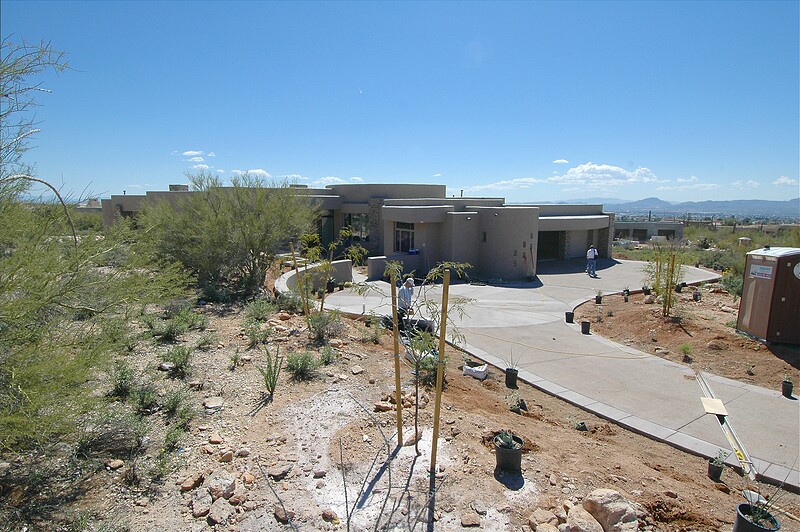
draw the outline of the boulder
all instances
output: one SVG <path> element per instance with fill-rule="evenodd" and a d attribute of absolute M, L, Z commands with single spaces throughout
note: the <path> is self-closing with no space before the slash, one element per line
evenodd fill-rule
<path fill-rule="evenodd" d="M 641 506 L 628 500 L 615 490 L 601 488 L 591 492 L 583 501 L 583 508 L 591 514 L 602 526 L 603 530 L 610 532 L 637 531 L 639 526 L 639 518 L 644 517 L 645 513 Z"/>
<path fill-rule="evenodd" d="M 207 489 L 214 501 L 220 498 L 229 499 L 233 493 L 236 487 L 236 478 L 230 473 L 221 469 L 212 473 L 207 482 Z"/>
<path fill-rule="evenodd" d="M 528 518 L 528 524 L 533 530 L 538 531 L 537 525 L 550 524 L 556 526 L 560 523 L 556 515 L 551 511 L 540 508 L 537 508 Z"/>
<path fill-rule="evenodd" d="M 212 524 L 220 524 L 225 522 L 235 510 L 225 499 L 219 497 L 211 506 L 207 518 Z"/>
<path fill-rule="evenodd" d="M 568 532 L 604 532 L 604 530 L 600 523 L 587 511 L 580 506 L 575 506 L 568 512 L 565 530 Z"/>
<path fill-rule="evenodd" d="M 191 507 L 192 505 L 192 515 L 196 518 L 208 516 L 213 501 L 211 495 L 205 490 L 199 490 L 193 493 Z"/>

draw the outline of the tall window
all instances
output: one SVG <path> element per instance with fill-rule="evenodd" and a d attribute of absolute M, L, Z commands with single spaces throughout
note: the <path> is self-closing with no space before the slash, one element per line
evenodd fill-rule
<path fill-rule="evenodd" d="M 344 226 L 348 226 L 352 228 L 351 242 L 369 242 L 369 215 L 365 213 L 348 213 L 344 215 Z"/>
<path fill-rule="evenodd" d="M 395 232 L 394 251 L 399 252 L 408 253 L 410 249 L 414 248 L 414 223 L 395 222 Z"/>

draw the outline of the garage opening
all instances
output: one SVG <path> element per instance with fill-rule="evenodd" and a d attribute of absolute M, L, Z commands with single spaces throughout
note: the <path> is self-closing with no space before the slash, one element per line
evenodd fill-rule
<path fill-rule="evenodd" d="M 537 260 L 555 260 L 559 259 L 559 231 L 543 231 L 538 233 Z"/>

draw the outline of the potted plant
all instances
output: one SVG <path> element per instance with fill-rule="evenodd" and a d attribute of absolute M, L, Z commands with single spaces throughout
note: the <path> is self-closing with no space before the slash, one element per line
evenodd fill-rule
<path fill-rule="evenodd" d="M 510 358 L 504 360 L 506 366 L 505 371 L 505 384 L 507 388 L 517 388 L 518 370 L 518 364 L 516 360 L 513 355 L 513 349 L 508 357 Z"/>
<path fill-rule="evenodd" d="M 630 291 L 628 286 L 625 286 L 622 292 L 624 296 L 628 296 L 630 295 Z"/>
<path fill-rule="evenodd" d="M 782 395 L 787 398 L 791 398 L 793 390 L 793 383 L 788 374 L 786 374 L 783 379 L 781 385 L 782 383 Z"/>
<path fill-rule="evenodd" d="M 520 473 L 521 471 L 521 464 L 522 448 L 525 440 L 508 430 L 503 430 L 494 437 L 493 442 L 495 448 L 496 464 L 496 468 L 503 471 Z"/>
<path fill-rule="evenodd" d="M 595 303 L 597 304 L 601 304 L 602 302 L 603 293 L 602 290 L 596 290 Z"/>
<path fill-rule="evenodd" d="M 697 301 L 696 302 L 701 300 L 701 293 L 699 289 L 695 289 L 692 294 L 693 301 Z"/>
<path fill-rule="evenodd" d="M 517 414 L 521 414 L 523 410 L 527 411 L 527 406 L 524 400 L 519 395 L 518 391 L 514 391 L 504 397 L 509 406 L 509 410 Z"/>
<path fill-rule="evenodd" d="M 771 512 L 771 502 L 767 500 L 759 494 L 749 490 L 745 490 L 745 497 L 748 502 L 738 504 L 736 510 L 736 517 L 734 523 L 733 532 L 751 532 L 776 531 L 780 529 L 780 524 L 778 520 Z"/>
<path fill-rule="evenodd" d="M 710 458 L 708 464 L 708 477 L 715 482 L 720 482 L 725 462 L 730 453 L 726 453 L 720 449 L 716 457 Z"/>

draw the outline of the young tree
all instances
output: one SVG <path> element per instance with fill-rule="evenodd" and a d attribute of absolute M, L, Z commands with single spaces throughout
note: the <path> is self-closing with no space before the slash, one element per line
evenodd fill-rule
<path fill-rule="evenodd" d="M 268 272 L 279 252 L 287 248 L 289 242 L 310 228 L 317 218 L 317 211 L 310 199 L 293 189 L 288 181 L 268 180 L 248 174 L 232 177 L 230 187 L 224 187 L 219 177 L 207 171 L 186 174 L 190 181 L 192 192 L 172 202 L 162 201 L 145 206 L 139 223 L 153 239 L 162 256 L 179 261 L 186 267 L 197 274 L 200 285 L 210 296 L 221 290 L 237 295 L 250 296 L 262 289 Z"/>

